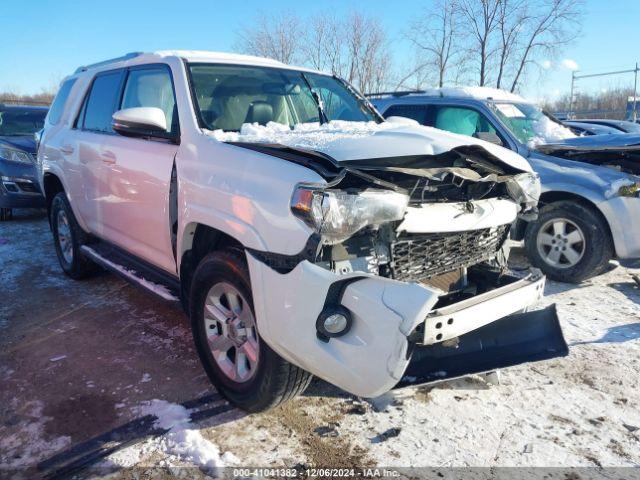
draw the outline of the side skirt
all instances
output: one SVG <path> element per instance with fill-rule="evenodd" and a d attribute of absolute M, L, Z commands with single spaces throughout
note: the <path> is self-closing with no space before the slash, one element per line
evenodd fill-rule
<path fill-rule="evenodd" d="M 106 243 L 99 243 L 90 245 L 83 245 L 81 249 L 84 255 L 99 265 L 123 278 L 133 284 L 145 290 L 166 301 L 180 305 L 180 282 L 178 278 L 167 273 L 128 253 L 117 247 Z"/>

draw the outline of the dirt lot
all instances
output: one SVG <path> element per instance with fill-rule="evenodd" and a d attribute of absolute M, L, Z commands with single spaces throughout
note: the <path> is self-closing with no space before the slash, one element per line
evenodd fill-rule
<path fill-rule="evenodd" d="M 216 466 L 436 466 L 640 466 L 640 291 L 631 277 L 640 268 L 618 267 L 582 286 L 548 283 L 545 304 L 556 302 L 571 354 L 566 358 L 503 370 L 501 384 L 494 387 L 479 376 L 443 383 L 434 387 L 400 390 L 368 402 L 348 395 L 318 380 L 302 398 L 268 413 L 246 417 L 216 396 L 196 358 L 186 316 L 106 272 L 88 281 L 75 282 L 63 276 L 57 264 L 48 225 L 40 213 L 28 213 L 0 226 L 0 283 L 3 292 L 0 307 L 0 477 L 20 473 L 27 477 L 37 472 L 62 476 L 86 465 L 106 467 L 156 466 L 168 472 L 177 465 L 194 465 L 202 475 L 213 472 Z"/>

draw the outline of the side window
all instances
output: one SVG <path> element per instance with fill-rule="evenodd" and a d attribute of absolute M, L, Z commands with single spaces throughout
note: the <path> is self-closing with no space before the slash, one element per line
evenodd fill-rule
<path fill-rule="evenodd" d="M 150 107 L 160 108 L 164 112 L 168 128 L 171 133 L 178 133 L 178 119 L 176 107 L 176 103 L 170 73 L 166 68 L 160 67 L 152 67 L 154 68 L 134 69 L 130 71 L 126 83 L 121 108 Z"/>
<path fill-rule="evenodd" d="M 61 86 L 50 108 L 48 113 L 47 122 L 51 125 L 55 125 L 59 122 L 63 112 L 67 100 L 70 92 L 72 88 L 76 81 L 76 79 L 71 79 L 64 82 Z"/>
<path fill-rule="evenodd" d="M 109 133 L 114 131 L 111 128 L 112 116 L 116 109 L 119 98 L 121 80 L 123 71 L 116 71 L 98 75 L 95 78 L 88 96 L 85 101 L 85 105 L 83 108 L 84 119 L 80 118 L 78 123 L 83 129 L 92 131 Z"/>
<path fill-rule="evenodd" d="M 495 129 L 484 115 L 473 109 L 462 107 L 440 106 L 436 106 L 433 127 L 454 133 L 470 136 L 473 136 L 480 132 L 487 133 L 497 133 Z"/>
<path fill-rule="evenodd" d="M 427 125 L 428 106 L 424 105 L 395 105 L 386 110 L 384 116 L 387 117 L 394 116 L 398 116 L 412 119 L 416 121 L 422 125 Z"/>

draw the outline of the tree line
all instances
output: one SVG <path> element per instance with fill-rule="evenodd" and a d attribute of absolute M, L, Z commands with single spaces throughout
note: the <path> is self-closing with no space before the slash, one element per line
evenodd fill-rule
<path fill-rule="evenodd" d="M 302 64 L 339 75 L 364 92 L 379 92 L 383 90 L 419 89 L 424 87 L 465 84 L 488 86 L 517 91 L 528 74 L 541 67 L 542 62 L 552 60 L 579 34 L 584 0 L 434 0 L 408 23 L 401 37 L 412 47 L 414 61 L 409 65 L 399 65 L 393 62 L 395 45 L 380 19 L 359 11 L 353 11 L 344 19 L 330 12 L 315 13 L 305 18 L 291 12 L 270 16 L 263 15 L 241 29 L 237 41 L 237 49 L 245 53 L 272 58 L 287 63 Z"/>

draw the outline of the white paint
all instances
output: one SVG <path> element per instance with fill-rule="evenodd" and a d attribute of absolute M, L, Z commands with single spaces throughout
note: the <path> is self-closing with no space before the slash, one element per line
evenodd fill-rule
<path fill-rule="evenodd" d="M 497 198 L 472 201 L 473 211 L 469 211 L 467 204 L 463 202 L 455 203 L 442 203 L 426 204 L 408 207 L 404 220 L 398 227 L 398 232 L 420 233 L 455 232 L 481 229 L 513 223 L 517 215 L 518 207 L 513 201 Z"/>

